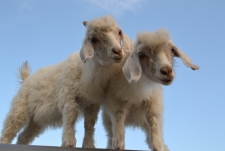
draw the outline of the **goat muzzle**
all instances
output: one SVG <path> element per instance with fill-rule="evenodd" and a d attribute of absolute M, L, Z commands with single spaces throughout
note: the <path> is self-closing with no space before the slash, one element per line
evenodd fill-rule
<path fill-rule="evenodd" d="M 172 76 L 172 72 L 173 74 L 172 70 L 173 71 L 171 67 L 167 66 L 163 66 L 162 68 L 161 66 L 160 73 L 164 76 L 168 76 L 168 77 Z"/>
<path fill-rule="evenodd" d="M 122 49 L 120 48 L 121 49 L 117 49 L 113 48 L 112 51 L 115 55 L 122 55 Z"/>
<path fill-rule="evenodd" d="M 118 49 L 113 48 L 112 50 L 112 54 L 110 58 L 115 62 L 120 62 L 121 61 L 123 57 L 123 53 L 122 48 L 116 48 Z"/>

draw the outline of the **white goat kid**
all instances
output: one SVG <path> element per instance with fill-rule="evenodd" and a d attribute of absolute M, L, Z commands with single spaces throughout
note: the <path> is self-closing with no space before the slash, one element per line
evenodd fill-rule
<path fill-rule="evenodd" d="M 86 36 L 84 39 L 82 49 L 78 52 L 71 55 L 64 61 L 60 63 L 40 69 L 35 73 L 29 77 L 29 67 L 27 63 L 23 65 L 19 73 L 22 81 L 22 84 L 18 92 L 12 101 L 10 110 L 4 122 L 4 126 L 1 134 L 0 143 L 10 143 L 19 131 L 23 128 L 25 129 L 18 135 L 17 144 L 29 144 L 48 127 L 56 128 L 57 127 L 63 127 L 62 139 L 62 146 L 68 147 L 72 147 L 76 146 L 75 131 L 74 127 L 78 117 L 83 114 L 85 131 L 83 143 L 83 147 L 94 148 L 94 141 L 93 137 L 94 133 L 94 128 L 101 103 L 104 98 L 104 92 L 110 77 L 114 75 L 114 71 L 118 69 L 122 70 L 122 65 L 124 64 L 123 49 L 129 51 L 131 48 L 129 39 L 121 30 L 114 19 L 109 16 L 102 16 L 104 17 L 94 19 L 89 22 L 82 22 L 86 27 Z M 123 48 L 120 46 L 122 41 Z"/>
<path fill-rule="evenodd" d="M 133 47 L 133 50 L 123 67 L 123 71 L 112 79 L 109 84 L 109 87 L 106 93 L 106 100 L 103 104 L 103 110 L 102 114 L 103 118 L 103 122 L 108 138 L 108 144 L 107 148 L 120 149 L 124 149 L 125 145 L 124 138 L 124 132 L 125 134 L 124 126 L 139 127 L 146 133 L 146 141 L 149 147 L 153 151 L 168 151 L 166 145 L 164 145 L 162 128 L 163 118 L 163 94 L 161 85 L 170 85 L 174 78 L 173 58 L 178 57 L 182 59 L 183 63 L 194 70 L 198 69 L 198 66 L 192 64 L 188 56 L 185 54 L 174 45 L 170 39 L 168 32 L 162 29 L 153 33 L 147 32 L 139 33 Z"/>

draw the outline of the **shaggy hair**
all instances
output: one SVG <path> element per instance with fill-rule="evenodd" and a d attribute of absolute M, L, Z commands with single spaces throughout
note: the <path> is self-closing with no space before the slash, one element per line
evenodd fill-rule
<path fill-rule="evenodd" d="M 106 101 L 102 104 L 103 112 L 102 110 L 103 123 L 107 134 L 108 140 L 107 148 L 120 149 L 124 149 L 125 147 L 124 136 L 125 130 L 124 126 L 139 127 L 146 133 L 146 142 L 152 151 L 168 151 L 166 145 L 164 145 L 162 128 L 163 126 L 163 94 L 161 85 L 168 85 L 173 81 L 174 75 L 172 60 L 176 55 L 192 68 L 199 69 L 196 65 L 191 64 L 190 59 L 174 45 L 172 43 L 166 30 L 161 29 L 153 33 L 149 32 L 144 32 L 137 34 L 137 38 L 134 44 L 133 50 L 123 67 L 123 72 L 121 71 L 118 75 L 113 77 L 106 92 Z"/>
<path fill-rule="evenodd" d="M 171 39 L 169 34 L 167 30 L 165 29 L 159 29 L 161 30 L 157 30 L 155 33 L 147 32 L 141 32 L 137 34 L 137 41 L 136 39 L 134 47 L 136 47 L 140 44 L 142 44 L 152 49 L 157 49 L 158 46 L 161 46 L 166 44 Z"/>
<path fill-rule="evenodd" d="M 84 125 L 85 131 L 83 143 L 83 147 L 90 148 L 94 148 L 94 141 L 93 137 L 94 133 L 94 127 L 100 107 L 105 95 L 105 90 L 108 84 L 110 77 L 114 76 L 116 72 L 121 71 L 124 63 L 129 53 L 131 46 L 131 41 L 122 31 L 118 26 L 113 18 L 108 16 L 104 16 L 101 18 L 82 23 L 86 26 L 86 35 L 81 50 L 71 55 L 64 61 L 54 65 L 42 68 L 37 71 L 32 75 L 28 77 L 30 69 L 27 63 L 23 64 L 19 72 L 19 76 L 23 82 L 18 92 L 12 101 L 10 110 L 6 117 L 1 135 L 0 142 L 4 144 L 10 143 L 19 131 L 23 128 L 22 132 L 18 135 L 17 144 L 29 144 L 48 127 L 56 128 L 57 127 L 63 127 L 62 139 L 62 146 L 68 147 L 72 147 L 76 146 L 75 131 L 74 126 L 79 116 L 84 116 Z M 93 39 L 94 35 L 90 35 L 89 32 L 99 30 L 104 37 L 97 37 L 98 39 Z M 106 30 L 107 28 L 113 30 Z M 121 48 L 121 42 L 123 43 Z"/>
<path fill-rule="evenodd" d="M 90 24 L 88 24 L 88 32 L 92 31 L 101 32 L 108 32 L 112 30 L 114 29 L 112 28 L 118 27 L 118 25 L 116 21 L 114 20 L 112 16 L 105 16 L 101 17 L 100 19 L 98 18 L 96 18 L 90 21 Z"/>

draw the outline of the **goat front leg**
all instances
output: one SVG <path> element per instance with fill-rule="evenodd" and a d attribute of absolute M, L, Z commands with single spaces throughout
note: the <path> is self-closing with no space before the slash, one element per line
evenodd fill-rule
<path fill-rule="evenodd" d="M 113 135 L 112 130 L 112 123 L 110 117 L 104 109 L 103 107 L 102 114 L 102 118 L 104 127 L 106 132 L 107 138 L 107 149 L 112 149 L 112 139 Z"/>
<path fill-rule="evenodd" d="M 78 114 L 78 109 L 77 105 L 74 100 L 66 102 L 65 102 L 62 113 L 63 115 L 63 128 L 62 145 L 64 147 L 75 147 L 76 145 L 75 132 L 74 125 L 75 127 L 75 122 L 77 118 Z"/>
<path fill-rule="evenodd" d="M 85 132 L 84 136 L 83 143 L 82 147 L 85 148 L 95 148 L 94 141 L 94 131 L 95 131 L 94 127 L 98 117 L 98 113 L 100 109 L 100 105 L 98 104 L 91 104 L 91 105 L 86 107 L 84 110 L 84 124 Z"/>
<path fill-rule="evenodd" d="M 125 131 L 124 124 L 126 115 L 125 110 L 121 109 L 121 106 L 120 109 L 118 109 L 112 117 L 112 124 L 113 136 L 112 143 L 113 149 L 115 149 L 124 150 L 125 146 L 125 142 L 124 140 L 125 136 L 123 135 L 125 135 Z"/>
<path fill-rule="evenodd" d="M 147 128 L 145 128 L 147 136 L 146 141 L 148 143 L 149 147 L 152 151 L 164 151 L 164 145 L 162 135 L 162 120 L 161 122 L 162 114 L 161 116 L 162 112 L 161 108 L 158 103 L 159 102 L 154 102 L 152 101 L 147 109 L 146 115 L 147 117 L 147 121 L 148 123 L 144 126 Z"/>

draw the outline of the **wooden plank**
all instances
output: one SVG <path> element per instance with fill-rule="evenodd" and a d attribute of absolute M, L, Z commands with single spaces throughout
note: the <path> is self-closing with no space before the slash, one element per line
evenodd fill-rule
<path fill-rule="evenodd" d="M 22 145 L 6 144 L 0 144 L 0 151 L 114 151 L 116 150 L 108 149 L 97 149 L 99 148 L 94 149 L 78 148 L 73 148 L 59 147 L 47 146 L 43 146 L 27 145 Z"/>

